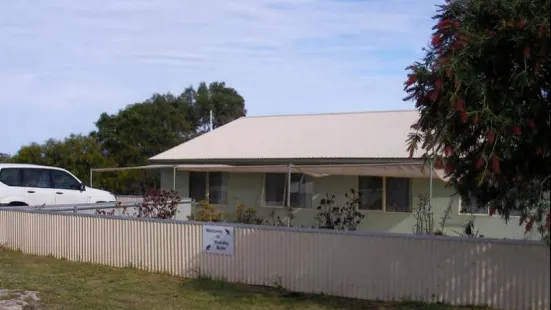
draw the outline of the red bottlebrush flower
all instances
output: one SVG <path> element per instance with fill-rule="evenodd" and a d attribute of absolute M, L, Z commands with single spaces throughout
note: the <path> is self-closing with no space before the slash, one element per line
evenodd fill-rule
<path fill-rule="evenodd" d="M 462 97 L 459 97 L 456 102 L 455 106 L 457 111 L 462 112 L 465 110 L 464 101 Z"/>
<path fill-rule="evenodd" d="M 454 24 L 455 27 L 458 28 L 459 28 L 461 24 L 460 23 L 459 21 L 455 21 Z"/>
<path fill-rule="evenodd" d="M 444 148 L 444 152 L 446 156 L 448 156 L 452 154 L 453 152 L 453 147 L 451 146 L 447 146 Z"/>
<path fill-rule="evenodd" d="M 487 137 L 488 143 L 493 144 L 495 140 L 495 135 L 494 131 L 490 129 L 487 134 Z"/>
<path fill-rule="evenodd" d="M 460 118 L 460 120 L 464 123 L 468 121 L 468 116 L 466 112 L 465 111 L 461 111 L 459 112 Z"/>
<path fill-rule="evenodd" d="M 412 75 L 408 75 L 408 79 L 405 84 L 407 85 L 405 86 L 410 86 L 416 82 L 417 81 L 417 77 L 415 75 L 411 74 Z"/>
<path fill-rule="evenodd" d="M 535 129 L 536 127 L 536 125 L 534 121 L 533 120 L 529 120 L 527 123 L 530 128 Z"/>
<path fill-rule="evenodd" d="M 438 158 L 435 162 L 435 168 L 440 169 L 442 169 L 443 168 L 442 161 L 439 159 Z"/>
<path fill-rule="evenodd" d="M 513 135 L 517 136 L 521 136 L 522 135 L 522 131 L 520 127 L 518 126 L 514 126 L 516 127 L 513 127 L 512 131 Z"/>
<path fill-rule="evenodd" d="M 445 172 L 446 174 L 450 174 L 452 173 L 454 168 L 452 163 L 448 162 L 447 164 L 446 162 L 445 168 Z"/>
<path fill-rule="evenodd" d="M 489 211 L 489 215 L 492 216 L 494 215 L 496 210 L 494 209 L 496 208 L 490 208 Z"/>
<path fill-rule="evenodd" d="M 465 42 L 459 41 L 455 41 L 452 46 L 452 51 L 457 51 L 463 49 L 465 46 Z"/>
<path fill-rule="evenodd" d="M 530 56 L 531 51 L 529 47 L 525 47 L 524 52 L 524 58 L 529 58 Z"/>
<path fill-rule="evenodd" d="M 442 85 L 442 81 L 439 79 L 435 81 L 435 87 L 437 90 L 441 90 L 440 89 Z"/>
<path fill-rule="evenodd" d="M 517 23 L 517 28 L 522 29 L 524 29 L 527 25 L 527 21 L 524 19 L 522 20 Z"/>
<path fill-rule="evenodd" d="M 476 163 L 476 167 L 477 169 L 481 169 L 484 165 L 485 163 L 485 159 L 481 157 L 481 158 L 478 159 Z"/>
<path fill-rule="evenodd" d="M 494 172 L 494 173 L 499 174 L 501 172 L 500 167 L 500 162 L 498 158 L 494 156 L 492 159 L 492 168 Z"/>
<path fill-rule="evenodd" d="M 451 20 L 447 19 L 443 19 L 437 24 L 437 28 L 441 30 L 444 29 L 446 29 L 450 27 L 452 23 Z"/>
<path fill-rule="evenodd" d="M 437 91 L 433 90 L 431 90 L 428 94 L 429 100 L 433 102 L 437 100 L 438 95 Z"/>
<path fill-rule="evenodd" d="M 432 45 L 435 46 L 439 45 L 441 42 L 441 36 L 439 35 L 433 35 L 431 42 Z"/>

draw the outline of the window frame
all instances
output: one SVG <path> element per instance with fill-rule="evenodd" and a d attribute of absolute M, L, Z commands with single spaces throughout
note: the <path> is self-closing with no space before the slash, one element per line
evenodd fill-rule
<path fill-rule="evenodd" d="M 268 173 L 263 173 L 262 186 L 261 202 L 261 206 L 267 208 L 287 208 L 287 197 L 288 173 L 282 172 L 266 172 Z M 283 194 L 283 201 L 281 205 L 275 205 L 267 204 L 266 197 L 267 189 L 267 185 L 266 181 L 269 174 L 280 174 L 284 175 L 284 181 L 285 179 Z M 310 210 L 315 209 L 313 199 L 315 190 L 314 189 L 314 182 L 312 177 L 306 174 L 302 173 L 291 173 L 291 179 L 293 175 L 299 175 L 301 178 L 304 177 L 308 178 L 308 181 L 303 184 L 311 183 L 311 191 L 303 193 L 305 195 L 311 198 L 310 207 L 299 207 L 293 206 L 292 209 L 303 209 Z"/>
<path fill-rule="evenodd" d="M 412 178 L 400 177 L 379 176 L 365 175 L 358 175 L 356 179 L 357 183 L 355 184 L 359 194 L 361 192 L 360 183 L 360 178 L 365 177 L 373 177 L 382 179 L 382 205 L 381 209 L 374 210 L 372 209 L 361 209 L 359 205 L 358 210 L 362 212 L 375 212 L 379 213 L 400 214 L 412 214 L 413 210 L 413 185 Z M 409 211 L 387 211 L 387 178 L 395 179 L 393 178 L 400 179 L 408 179 L 409 203 Z"/>
<path fill-rule="evenodd" d="M 188 174 L 188 192 L 191 199 L 191 190 L 192 184 L 191 179 L 193 173 L 204 174 L 205 184 L 204 183 L 205 191 L 203 200 L 208 202 L 211 205 L 216 206 L 220 206 L 224 207 L 229 205 L 229 192 L 228 185 L 229 173 L 225 172 L 215 171 L 190 171 Z M 210 198 L 210 193 L 211 189 L 210 178 L 211 173 L 220 173 L 223 186 L 220 186 L 225 189 L 225 195 L 226 200 L 225 204 L 215 203 L 211 203 Z M 198 202 L 200 201 L 195 201 Z"/>

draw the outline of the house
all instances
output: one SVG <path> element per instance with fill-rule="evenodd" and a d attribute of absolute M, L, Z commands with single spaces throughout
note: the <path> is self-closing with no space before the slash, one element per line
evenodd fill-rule
<path fill-rule="evenodd" d="M 445 233 L 451 235 L 462 233 L 464 225 L 473 218 L 476 231 L 485 237 L 527 239 L 539 238 L 534 234 L 526 234 L 514 216 L 508 223 L 498 216 L 489 216 L 487 208 L 476 208 L 470 203 L 462 203 L 452 188 L 446 187 L 439 171 L 433 171 L 419 158 L 421 154 L 417 152 L 411 159 L 407 150 L 407 136 L 411 131 L 410 127 L 418 118 L 417 111 L 395 111 L 275 116 L 243 117 L 166 151 L 151 158 L 150 163 L 163 168 L 161 187 L 177 189 L 181 197 L 190 197 L 198 201 L 207 199 L 220 210 L 229 213 L 234 213 L 238 204 L 255 208 L 260 216 L 267 217 L 273 212 L 285 217 L 287 204 L 297 208 L 293 225 L 310 227 L 315 225 L 316 208 L 325 194 L 335 194 L 339 203 L 344 202 L 344 194 L 352 188 L 362 193 L 360 209 L 367 216 L 359 226 L 358 230 L 409 233 L 414 231 L 417 221 L 412 211 L 418 203 L 421 195 L 432 195 L 432 209 L 435 228 L 439 228 L 439 222 L 449 207 L 449 218 L 446 222 Z"/>

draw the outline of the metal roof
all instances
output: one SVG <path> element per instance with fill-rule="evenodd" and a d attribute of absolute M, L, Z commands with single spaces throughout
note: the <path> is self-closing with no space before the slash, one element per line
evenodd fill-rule
<path fill-rule="evenodd" d="M 408 158 L 406 138 L 411 131 L 410 126 L 418 120 L 418 111 L 408 110 L 406 111 L 388 111 L 297 115 L 243 117 L 166 151 L 151 158 L 152 162 L 225 159 L 230 160 L 255 159 L 300 159 L 323 158 Z M 421 154 L 414 154 L 415 158 Z"/>

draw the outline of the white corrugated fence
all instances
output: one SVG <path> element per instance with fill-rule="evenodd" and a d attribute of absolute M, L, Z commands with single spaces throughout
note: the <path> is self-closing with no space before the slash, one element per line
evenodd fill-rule
<path fill-rule="evenodd" d="M 203 249 L 203 223 L 166 220 L 154 220 L 22 210 L 5 210 L 0 210 L 0 244 L 29 253 L 103 264 L 120 267 L 133 266 L 143 269 L 190 277 L 202 274 L 235 282 L 259 285 L 281 285 L 289 290 L 367 299 L 398 300 L 403 298 L 426 301 L 442 301 L 453 304 L 476 305 L 489 305 L 498 309 L 549 309 L 550 293 L 550 261 L 549 248 L 543 243 L 528 241 L 474 239 L 352 232 L 225 224 L 234 227 L 235 236 L 232 255 L 205 253 Z"/>

